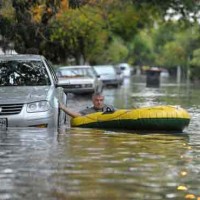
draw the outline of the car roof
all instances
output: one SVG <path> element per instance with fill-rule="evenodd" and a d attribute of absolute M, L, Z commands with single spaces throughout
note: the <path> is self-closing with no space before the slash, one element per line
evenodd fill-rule
<path fill-rule="evenodd" d="M 106 64 L 108 65 L 95 65 L 92 67 L 115 67 L 111 64 Z"/>
<path fill-rule="evenodd" d="M 91 66 L 89 65 L 78 65 L 74 66 L 62 66 L 57 69 L 73 69 L 86 68 L 91 68 Z"/>
<path fill-rule="evenodd" d="M 5 55 L 0 55 L 0 60 L 40 60 L 45 58 L 41 55 L 27 54 L 3 54 Z"/>
<path fill-rule="evenodd" d="M 117 65 L 121 66 L 125 66 L 129 67 L 131 66 L 127 63 L 120 63 Z"/>

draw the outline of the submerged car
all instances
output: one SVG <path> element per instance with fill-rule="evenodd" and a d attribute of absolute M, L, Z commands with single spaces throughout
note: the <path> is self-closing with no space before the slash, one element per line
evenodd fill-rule
<path fill-rule="evenodd" d="M 99 75 L 102 82 L 103 82 L 104 86 L 113 86 L 117 87 L 122 84 L 123 80 L 123 77 L 122 79 L 120 75 L 117 71 L 116 68 L 112 65 L 97 65 L 93 66 L 93 67 L 98 75 Z"/>
<path fill-rule="evenodd" d="M 64 112 L 59 109 L 58 102 L 59 101 L 66 103 L 67 97 L 63 90 L 63 87 L 59 87 L 57 77 L 55 72 L 53 68 L 49 62 L 43 56 L 39 55 L 0 55 L 0 124 L 0 128 L 11 127 L 42 127 L 53 128 L 61 126 L 65 121 L 66 116 Z"/>
<path fill-rule="evenodd" d="M 59 84 L 63 87 L 65 92 L 67 93 L 82 94 L 91 94 L 95 92 L 102 92 L 103 88 L 103 84 L 94 70 L 91 66 L 87 65 L 81 65 L 77 66 L 66 66 L 60 67 L 56 70 L 56 74 L 57 74 L 59 80 Z"/>
<path fill-rule="evenodd" d="M 132 70 L 131 66 L 127 63 L 121 63 L 117 65 L 117 68 L 119 68 L 124 76 L 125 77 L 130 77 L 132 74 Z"/>

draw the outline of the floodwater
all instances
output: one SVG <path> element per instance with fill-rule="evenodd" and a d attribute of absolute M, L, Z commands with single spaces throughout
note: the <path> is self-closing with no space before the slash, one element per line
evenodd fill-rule
<path fill-rule="evenodd" d="M 174 82 L 170 80 L 162 80 L 159 88 L 147 88 L 145 84 L 145 80 L 140 77 L 134 77 L 130 79 L 126 79 L 124 85 L 119 88 L 108 88 L 103 91 L 106 97 L 106 102 L 113 105 L 118 108 L 127 108 L 156 105 L 179 105 L 187 109 L 191 116 L 191 121 L 189 127 L 185 129 L 183 133 L 160 133 L 158 132 L 142 134 L 138 132 L 114 131 L 91 129 L 71 128 L 67 126 L 60 130 L 54 130 L 27 128 L 10 128 L 5 131 L 0 131 L 0 200 L 20 200 L 24 199 L 34 200 L 36 199 L 47 200 L 108 200 L 156 200 L 171 199 L 175 200 L 192 199 L 200 200 L 200 108 L 199 104 L 200 100 L 200 92 L 199 88 L 189 87 L 184 84 L 178 85 Z M 86 97 L 73 96 L 69 96 L 68 105 L 76 111 L 90 104 L 90 98 Z"/>

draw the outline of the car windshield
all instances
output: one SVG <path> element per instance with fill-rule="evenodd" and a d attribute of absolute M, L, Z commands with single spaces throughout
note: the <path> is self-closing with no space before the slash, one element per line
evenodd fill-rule
<path fill-rule="evenodd" d="M 99 73 L 100 75 L 103 74 L 115 74 L 116 73 L 114 67 L 110 66 L 97 66 L 99 67 L 94 67 L 98 75 Z"/>
<path fill-rule="evenodd" d="M 10 61 L 0 61 L 0 86 L 35 86 L 50 85 L 50 80 L 48 74 L 44 65 L 41 61 L 27 61 L 14 60 Z"/>
<path fill-rule="evenodd" d="M 70 78 L 77 77 L 94 77 L 95 75 L 92 69 L 90 68 L 67 68 L 59 70 L 60 77 L 72 77 Z"/>

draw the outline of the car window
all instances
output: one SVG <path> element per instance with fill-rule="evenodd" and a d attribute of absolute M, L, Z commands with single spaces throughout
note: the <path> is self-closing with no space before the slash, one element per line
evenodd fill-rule
<path fill-rule="evenodd" d="M 58 78 L 54 69 L 52 65 L 49 61 L 45 59 L 46 64 L 47 64 L 51 74 L 52 74 L 52 77 L 55 84 L 58 82 Z"/>
<path fill-rule="evenodd" d="M 94 77 L 95 75 L 92 69 L 90 68 L 66 68 L 64 69 L 60 69 L 59 72 L 58 71 L 60 77 Z"/>
<path fill-rule="evenodd" d="M 97 73 L 100 74 L 107 74 L 107 73 L 111 74 L 115 74 L 116 73 L 114 67 L 110 66 L 100 66 L 98 67 L 94 67 Z"/>
<path fill-rule="evenodd" d="M 96 75 L 92 68 L 87 68 L 87 72 L 88 76 L 92 77 L 96 77 Z"/>
<path fill-rule="evenodd" d="M 50 85 L 50 80 L 48 74 L 44 65 L 43 62 L 34 60 L 30 61 L 18 60 L 10 61 L 0 61 L 0 86 L 35 86 Z"/>

